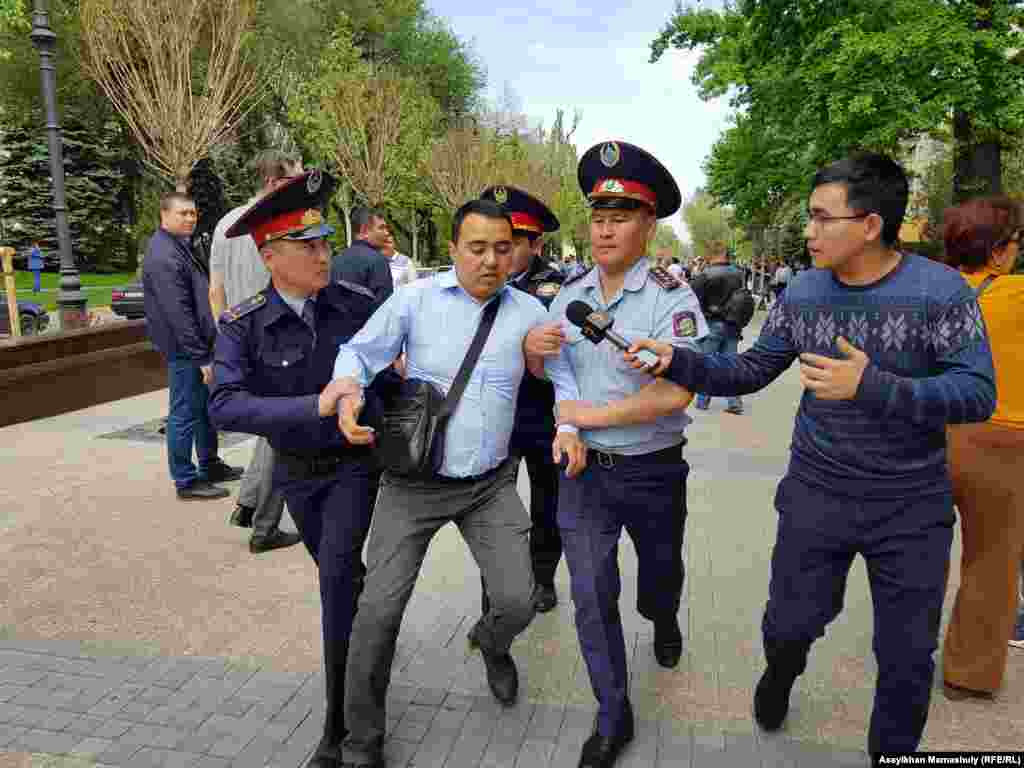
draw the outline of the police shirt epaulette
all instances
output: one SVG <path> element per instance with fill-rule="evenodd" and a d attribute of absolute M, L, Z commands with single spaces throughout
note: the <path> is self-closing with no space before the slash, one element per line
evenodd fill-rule
<path fill-rule="evenodd" d="M 649 272 L 652 278 L 663 288 L 667 291 L 674 290 L 681 287 L 682 283 L 663 267 L 651 267 Z"/>
<path fill-rule="evenodd" d="M 364 286 L 354 283 L 339 279 L 335 283 L 353 292 L 361 294 L 371 299 L 376 299 L 375 294 L 369 289 Z"/>
<path fill-rule="evenodd" d="M 562 284 L 563 287 L 570 285 L 588 275 L 593 267 L 592 267 L 580 272 L 566 280 Z"/>
<path fill-rule="evenodd" d="M 224 311 L 221 316 L 220 322 L 229 324 L 247 315 L 266 304 L 266 296 L 262 293 L 257 293 L 238 304 Z"/>

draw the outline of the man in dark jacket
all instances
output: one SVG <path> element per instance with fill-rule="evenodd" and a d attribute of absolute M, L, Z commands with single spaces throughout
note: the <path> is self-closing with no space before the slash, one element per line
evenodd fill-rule
<path fill-rule="evenodd" d="M 725 243 L 718 241 L 708 242 L 709 260 L 707 267 L 692 280 L 691 287 L 700 302 L 701 309 L 708 322 L 709 334 L 700 341 L 704 353 L 720 353 L 737 354 L 742 329 L 726 319 L 725 308 L 732 294 L 745 287 L 745 275 L 742 269 L 730 263 L 730 257 Z M 743 414 L 742 399 L 738 396 L 729 397 L 729 403 L 724 412 L 737 415 Z M 696 409 L 705 410 L 709 409 L 711 397 L 700 393 L 697 398 Z"/>
<path fill-rule="evenodd" d="M 341 280 L 363 286 L 372 291 L 378 304 L 383 303 L 394 291 L 390 262 L 382 253 L 390 237 L 390 230 L 386 220 L 380 212 L 370 208 L 358 207 L 353 210 L 351 224 L 354 240 L 351 246 L 332 257 L 330 276 L 331 283 Z"/>
<path fill-rule="evenodd" d="M 185 500 L 222 498 L 230 494 L 213 482 L 238 479 L 244 470 L 228 466 L 219 458 L 217 433 L 209 418 L 207 405 L 216 328 L 208 302 L 209 278 L 205 267 L 194 255 L 188 245 L 197 217 L 195 204 L 186 194 L 174 192 L 161 199 L 161 225 L 149 242 L 143 265 L 143 280 L 147 329 L 153 344 L 167 360 L 169 372 L 170 406 L 166 426 L 169 468 L 179 498 Z M 192 460 L 193 443 L 198 457 L 198 469 Z"/>

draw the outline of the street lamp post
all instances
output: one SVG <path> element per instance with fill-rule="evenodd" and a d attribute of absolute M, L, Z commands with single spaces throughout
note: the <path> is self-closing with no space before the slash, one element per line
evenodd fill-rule
<path fill-rule="evenodd" d="M 56 98 L 56 75 L 54 63 L 54 52 L 56 44 L 56 35 L 50 28 L 45 0 L 34 0 L 33 28 L 30 37 L 40 56 L 40 67 L 42 91 L 45 107 L 50 167 L 61 269 L 57 302 L 61 330 L 70 330 L 87 326 L 86 298 L 81 289 L 79 274 L 72 252 L 67 216 L 61 134 L 58 120 Z"/>

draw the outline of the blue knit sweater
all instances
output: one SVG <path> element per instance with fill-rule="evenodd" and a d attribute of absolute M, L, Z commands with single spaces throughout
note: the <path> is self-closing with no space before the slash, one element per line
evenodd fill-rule
<path fill-rule="evenodd" d="M 995 382 L 988 336 L 974 292 L 956 271 L 914 254 L 904 254 L 898 267 L 875 284 L 864 286 L 845 286 L 829 271 L 815 269 L 799 273 L 772 309 L 754 346 L 744 353 L 707 355 L 677 348 L 666 377 L 692 391 L 721 396 L 747 394 L 762 389 L 787 369 L 802 352 L 839 358 L 835 339 L 841 335 L 870 358 L 854 400 L 824 401 L 805 390 L 798 410 L 791 448 L 790 474 L 837 493 L 863 498 L 901 498 L 949 492 L 950 486 L 946 465 L 945 425 L 987 421 L 995 406 Z"/>

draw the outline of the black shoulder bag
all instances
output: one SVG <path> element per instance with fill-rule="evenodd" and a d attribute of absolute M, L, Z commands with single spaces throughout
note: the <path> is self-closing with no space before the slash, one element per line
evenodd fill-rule
<path fill-rule="evenodd" d="M 501 298 L 500 292 L 484 309 L 475 336 L 447 395 L 443 396 L 436 386 L 422 379 L 405 379 L 391 387 L 387 393 L 381 393 L 374 452 L 378 461 L 387 472 L 404 477 L 423 479 L 439 474 L 444 458 L 444 440 L 447 423 L 461 398 L 495 321 Z"/>

